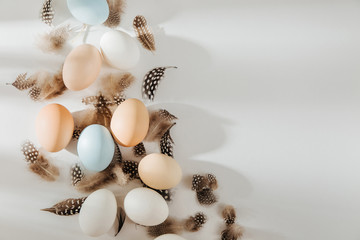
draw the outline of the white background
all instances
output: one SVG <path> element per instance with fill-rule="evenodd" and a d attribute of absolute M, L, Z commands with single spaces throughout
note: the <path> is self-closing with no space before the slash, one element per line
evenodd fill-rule
<path fill-rule="evenodd" d="M 219 214 L 224 203 L 234 204 L 238 212 L 238 223 L 245 227 L 246 233 L 244 239 L 265 240 L 343 239 L 352 240 L 360 239 L 360 176 L 359 172 L 360 112 L 359 70 L 360 58 L 360 2 L 356 0 L 180 0 L 130 0 L 121 27 L 132 33 L 132 18 L 140 13 L 146 17 L 156 33 L 157 52 L 152 54 L 143 50 L 140 65 L 131 71 L 137 78 L 137 82 L 126 95 L 140 98 L 141 79 L 152 67 L 174 65 L 179 69 L 168 71 L 158 90 L 153 107 L 167 109 L 180 118 L 174 130 L 175 157 L 183 168 L 185 179 L 175 190 L 174 200 L 170 204 L 171 216 L 182 219 L 200 210 L 208 215 L 209 221 L 199 233 L 183 235 L 190 240 L 218 239 L 224 225 Z M 2 85 L 0 89 L 1 130 L 0 159 L 0 239 L 92 239 L 82 234 L 76 217 L 61 217 L 38 210 L 67 198 L 81 196 L 69 184 L 68 168 L 77 157 L 65 151 L 52 155 L 56 164 L 62 169 L 62 177 L 55 183 L 44 182 L 26 170 L 26 164 L 19 150 L 22 142 L 28 138 L 36 143 L 34 120 L 38 111 L 46 103 L 33 103 L 26 94 L 4 84 L 14 80 L 19 73 L 42 70 L 57 71 L 69 49 L 60 55 L 44 54 L 35 45 L 37 35 L 49 29 L 37 19 L 42 0 L 0 0 L 0 76 Z M 191 174 L 213 172 L 218 176 L 220 187 L 216 192 L 219 197 L 219 205 L 207 208 L 198 205 L 186 181 Z M 63 104 L 72 111 L 82 110 L 81 98 L 97 91 L 95 87 L 78 93 L 69 92 L 54 101 Z M 131 240 L 147 239 L 143 229 L 128 222 L 116 239 Z M 55 0 L 57 14 L 56 23 L 61 22 L 69 16 L 65 1 Z M 102 26 L 91 28 L 87 42 L 97 46 L 101 35 L 107 29 Z M 98 239 L 113 239 L 106 235 Z M 118 192 L 120 204 L 122 195 Z"/>

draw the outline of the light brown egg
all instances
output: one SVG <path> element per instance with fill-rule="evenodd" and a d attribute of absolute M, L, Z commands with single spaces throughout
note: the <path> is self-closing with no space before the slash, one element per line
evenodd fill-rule
<path fill-rule="evenodd" d="M 61 150 L 66 147 L 71 140 L 74 128 L 74 121 L 72 116 L 70 112 L 63 106 L 59 104 L 49 104 L 42 108 L 37 116 L 36 121 L 36 132 L 38 140 L 44 149 L 50 152 L 56 152 Z"/>
<path fill-rule="evenodd" d="M 66 87 L 71 90 L 76 91 L 82 90 L 90 86 L 97 78 L 100 72 L 101 67 L 102 63 L 102 58 L 100 53 L 97 48 L 89 44 L 83 44 L 73 49 L 68 55 L 65 60 L 63 68 L 63 80 Z"/>
<path fill-rule="evenodd" d="M 158 153 L 152 153 L 143 158 L 140 162 L 138 168 L 139 175 L 141 179 L 144 183 L 152 188 L 161 190 L 165 189 L 169 189 L 175 187 L 181 180 L 182 176 L 182 172 L 181 168 L 177 162 L 172 158 L 166 155 Z"/>
<path fill-rule="evenodd" d="M 121 145 L 127 147 L 135 146 L 143 141 L 148 131 L 149 125 L 149 114 L 147 109 L 145 105 L 140 100 L 132 98 L 134 99 L 128 99 L 121 103 L 117 108 L 114 113 L 112 117 L 110 126 L 113 135 L 116 141 Z"/>

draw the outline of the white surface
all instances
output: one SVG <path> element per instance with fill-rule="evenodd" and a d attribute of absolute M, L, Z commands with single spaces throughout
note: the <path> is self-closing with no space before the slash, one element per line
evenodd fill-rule
<path fill-rule="evenodd" d="M 122 27 L 131 32 L 131 21 L 135 15 L 143 13 L 156 31 L 157 51 L 155 55 L 144 51 L 139 67 L 132 72 L 139 78 L 127 96 L 140 97 L 141 80 L 146 71 L 156 66 L 175 65 L 180 69 L 168 71 L 158 90 L 155 106 L 166 108 L 180 118 L 172 134 L 176 142 L 175 155 L 187 175 L 199 172 L 213 172 L 218 176 L 220 187 L 218 191 L 220 205 L 208 209 L 196 204 L 194 194 L 184 183 L 176 189 L 174 201 L 170 205 L 170 215 L 184 218 L 202 209 L 209 217 L 209 221 L 199 233 L 183 235 L 189 240 L 218 239 L 223 226 L 219 212 L 221 203 L 234 204 L 238 211 L 238 222 L 247 229 L 244 239 L 269 240 L 340 239 L 355 240 L 360 238 L 359 222 L 360 218 L 360 185 L 359 164 L 360 115 L 359 68 L 360 54 L 359 39 L 360 3 L 356 0 L 181 0 L 130 0 L 126 14 L 123 18 Z M 21 142 L 27 138 L 35 141 L 34 118 L 43 104 L 30 102 L 25 94 L 11 87 L 2 86 L 0 90 L 1 118 L 0 219 L 0 239 L 90 239 L 81 233 L 76 217 L 59 217 L 39 210 L 68 197 L 82 196 L 68 185 L 67 167 L 77 158 L 66 152 L 55 155 L 56 163 L 63 168 L 61 180 L 56 183 L 43 182 L 27 171 L 19 149 Z M 0 0 L 0 71 L 2 83 L 13 81 L 19 73 L 44 69 L 56 70 L 62 63 L 64 56 L 42 54 L 34 45 L 35 37 L 47 28 L 37 18 L 42 0 Z M 68 93 L 56 100 L 74 111 L 84 108 L 79 100 L 92 90 L 87 90 L 80 93 Z M 144 228 L 132 225 L 128 220 L 125 229 L 115 238 L 129 240 L 149 239 L 143 236 Z M 102 32 L 95 27 L 89 34 L 88 42 L 97 44 Z M 67 18 L 65 11 L 56 21 Z M 65 4 L 57 0 L 58 10 Z M 108 235 L 98 239 L 112 239 Z"/>

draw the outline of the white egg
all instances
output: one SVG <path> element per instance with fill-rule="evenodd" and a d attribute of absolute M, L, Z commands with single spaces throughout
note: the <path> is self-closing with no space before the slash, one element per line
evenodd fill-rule
<path fill-rule="evenodd" d="M 133 38 L 128 34 L 122 31 L 114 30 L 107 32 L 101 37 L 100 44 L 101 51 L 104 58 L 107 63 L 112 66 L 119 69 L 123 70 L 127 70 L 136 66 L 138 62 L 140 57 L 140 53 L 139 48 L 134 38 Z"/>
<path fill-rule="evenodd" d="M 161 195 L 155 191 L 148 188 L 135 188 L 128 193 L 125 198 L 124 203 L 124 208 L 127 215 L 132 221 L 141 225 L 146 226 L 154 226 L 159 224 L 165 221 L 169 214 L 169 209 L 167 204 Z"/>
<path fill-rule="evenodd" d="M 175 234 L 165 234 L 163 235 L 162 235 L 154 239 L 155 240 L 187 240 Z"/>
<path fill-rule="evenodd" d="M 102 235 L 109 231 L 113 224 L 116 218 L 117 208 L 117 204 L 116 199 L 113 193 L 106 189 L 100 189 L 90 194 L 82 205 L 81 210 L 79 215 L 79 219 L 80 227 L 85 234 L 90 236 L 95 237 Z"/>

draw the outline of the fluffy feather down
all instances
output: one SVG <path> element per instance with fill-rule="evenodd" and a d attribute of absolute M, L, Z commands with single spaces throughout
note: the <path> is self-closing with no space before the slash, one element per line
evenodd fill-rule
<path fill-rule="evenodd" d="M 105 22 L 104 25 L 111 28 L 115 28 L 116 27 L 120 24 L 121 20 L 121 16 L 124 10 L 125 6 L 125 1 L 123 0 L 107 0 L 109 7 L 109 14 L 108 18 Z"/>
<path fill-rule="evenodd" d="M 173 126 L 174 122 L 177 118 L 166 110 L 165 109 L 161 109 L 157 111 L 150 112 L 150 118 L 149 129 L 147 134 L 145 138 L 145 141 L 160 141 L 161 137 Z"/>

